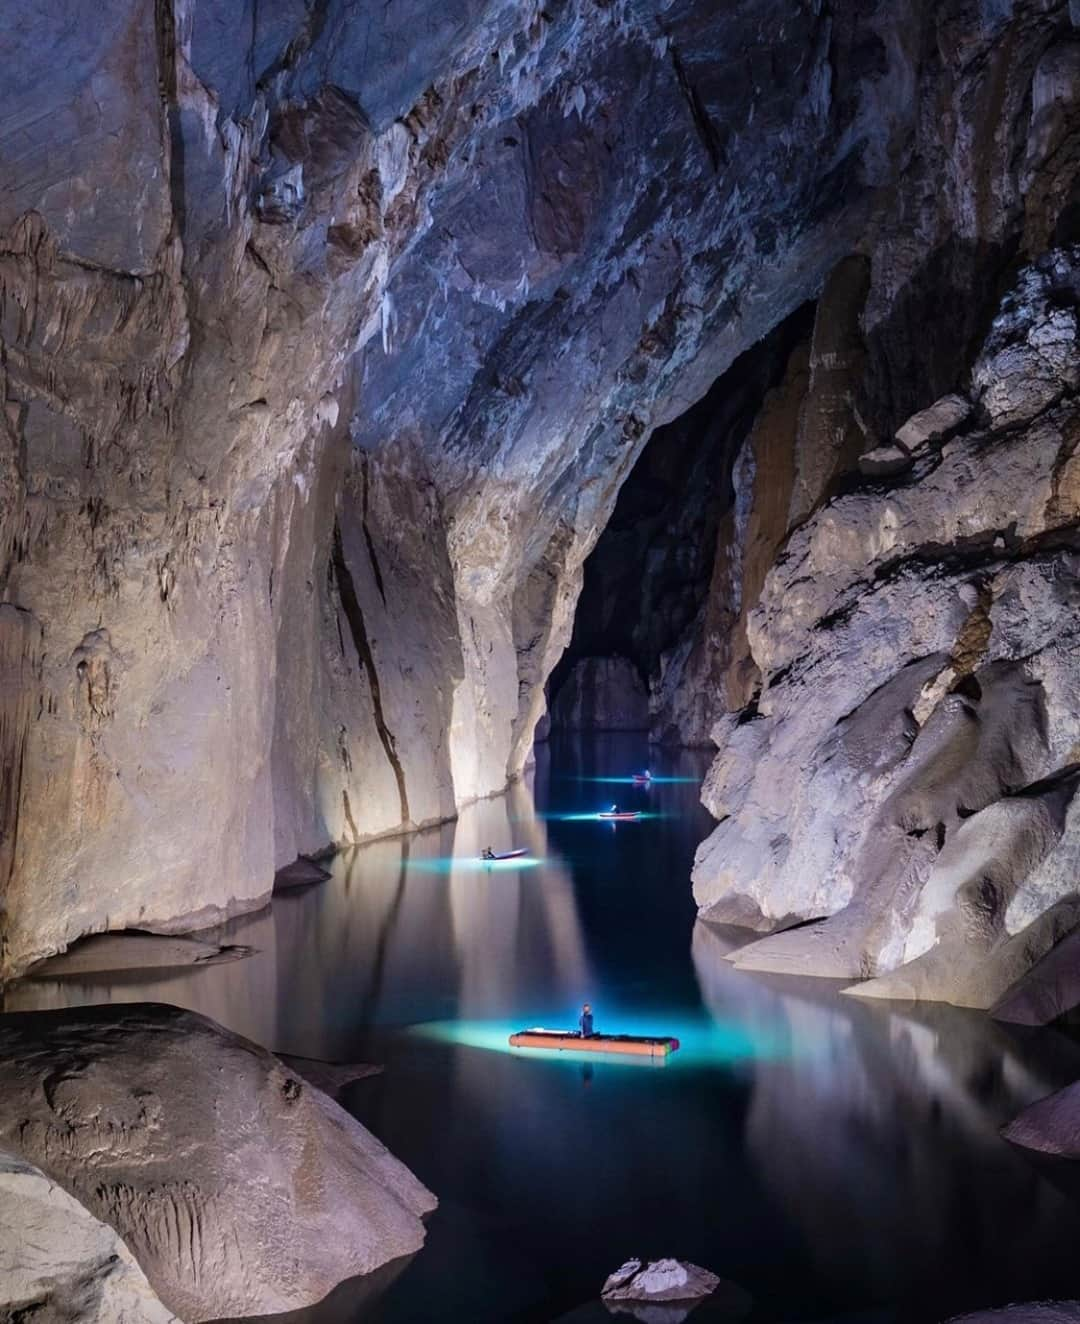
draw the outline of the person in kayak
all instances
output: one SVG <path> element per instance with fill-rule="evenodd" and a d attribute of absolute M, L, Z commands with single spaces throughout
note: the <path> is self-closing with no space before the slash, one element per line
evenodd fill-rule
<path fill-rule="evenodd" d="M 581 1038 L 593 1037 L 593 1017 L 590 1004 L 584 1003 L 579 1022 L 579 1027 Z"/>

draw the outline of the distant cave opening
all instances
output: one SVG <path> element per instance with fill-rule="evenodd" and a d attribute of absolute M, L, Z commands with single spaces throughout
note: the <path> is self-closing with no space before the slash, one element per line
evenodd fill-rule
<path fill-rule="evenodd" d="M 804 361 L 814 322 L 814 304 L 806 304 L 735 361 L 700 400 L 677 419 L 654 430 L 619 493 L 613 514 L 587 561 L 570 644 L 547 683 L 551 731 L 648 730 L 653 742 L 688 746 L 707 745 L 714 714 L 724 708 L 724 695 L 695 692 L 709 669 L 716 628 L 732 622 L 741 589 L 726 550 L 739 535 L 740 463 L 767 396 L 781 387 L 801 346 Z"/>

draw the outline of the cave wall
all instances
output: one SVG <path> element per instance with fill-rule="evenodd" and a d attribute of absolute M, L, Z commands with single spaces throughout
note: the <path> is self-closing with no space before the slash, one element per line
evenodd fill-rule
<path fill-rule="evenodd" d="M 720 749 L 703 794 L 719 825 L 697 854 L 694 887 L 703 915 L 755 926 L 769 935 L 737 955 L 740 967 L 866 979 L 856 990 L 865 996 L 937 998 L 986 1007 L 1077 923 L 1077 707 L 1077 530 L 1080 505 L 1075 481 L 1078 283 L 1076 81 L 1080 46 L 1051 6 L 1016 9 L 1007 52 L 995 43 L 960 61 L 951 96 L 935 119 L 920 118 L 913 178 L 870 251 L 870 278 L 859 323 L 861 368 L 852 397 L 853 415 L 866 432 L 861 456 L 791 533 L 771 565 L 747 619 L 748 644 L 760 680 L 756 700 L 718 721 L 713 734 Z M 916 220 L 929 245 L 918 251 L 904 225 Z M 983 112 L 964 126 L 962 108 Z M 960 52 L 953 32 L 943 54 Z"/>
<path fill-rule="evenodd" d="M 6 974 L 96 928 L 192 926 L 265 901 L 274 869 L 300 852 L 429 820 L 501 787 L 527 760 L 546 678 L 567 639 L 583 561 L 650 429 L 678 415 L 745 348 L 809 296 L 859 232 L 911 124 L 911 107 L 890 92 L 911 58 L 889 6 L 789 6 L 762 0 L 722 14 L 702 3 L 522 5 L 476 0 L 377 10 L 340 1 L 235 8 L 212 0 L 109 0 L 74 16 L 53 3 L 14 18 L 0 163 L 11 184 L 0 201 L 0 324 L 3 340 L 0 482 L 4 671 L 19 687 L 3 709 L 3 968 Z"/>
<path fill-rule="evenodd" d="M 0 167 L 13 183 L 0 198 L 0 749 L 0 896 L 4 974 L 103 927 L 190 927 L 266 901 L 274 869 L 303 852 L 432 820 L 501 787 L 526 764 L 548 677 L 568 640 L 584 563 L 650 433 L 684 414 L 740 355 L 809 300 L 852 304 L 842 264 L 870 265 L 854 358 L 828 338 L 849 321 L 815 325 L 806 365 L 788 364 L 789 395 L 805 375 L 824 452 L 801 450 L 758 423 L 759 467 L 815 499 L 853 455 L 850 377 L 878 381 L 871 432 L 932 401 L 986 321 L 963 295 L 1003 280 L 1013 255 L 1055 242 L 1071 204 L 1068 13 L 1064 3 L 701 3 L 467 0 L 375 8 L 339 1 L 238 6 L 217 0 L 105 0 L 90 12 L 47 3 L 14 19 Z M 667 685 L 672 706 L 707 674 L 746 694 L 764 671 L 750 606 L 710 594 L 698 665 Z M 744 458 L 732 507 L 759 511 L 718 546 L 713 567 L 762 566 L 789 527 Z M 949 320 L 937 340 L 921 333 L 928 289 L 940 289 Z M 733 611 L 749 638 L 726 661 L 713 649 Z"/>

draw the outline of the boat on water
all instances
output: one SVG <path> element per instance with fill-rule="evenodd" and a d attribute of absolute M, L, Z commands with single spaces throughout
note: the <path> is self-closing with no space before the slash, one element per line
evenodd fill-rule
<path fill-rule="evenodd" d="M 634 821 L 641 817 L 640 811 L 601 811 L 597 814 L 597 818 L 606 821 Z"/>
<path fill-rule="evenodd" d="M 570 1030 L 556 1030 L 537 1027 L 513 1033 L 509 1038 L 511 1047 L 563 1050 L 664 1058 L 679 1048 L 679 1039 L 672 1037 L 596 1034 L 585 1036 Z"/>
<path fill-rule="evenodd" d="M 526 856 L 529 848 L 525 847 L 509 851 L 499 852 L 490 852 L 481 855 L 482 861 L 488 863 L 509 860 Z"/>
<path fill-rule="evenodd" d="M 650 783 L 652 779 L 652 774 L 648 771 L 633 774 L 632 779 L 635 784 L 641 784 L 646 785 Z"/>

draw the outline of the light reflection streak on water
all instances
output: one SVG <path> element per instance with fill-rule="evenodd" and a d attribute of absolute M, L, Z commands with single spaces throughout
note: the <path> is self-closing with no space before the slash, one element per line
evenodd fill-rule
<path fill-rule="evenodd" d="M 701 779 L 697 777 L 685 776 L 673 776 L 653 775 L 647 779 L 639 779 L 632 776 L 589 776 L 581 775 L 559 777 L 554 779 L 579 782 L 605 784 L 629 785 L 643 789 L 647 789 L 653 785 L 686 784 L 700 784 Z"/>
<path fill-rule="evenodd" d="M 648 1036 L 671 1036 L 679 1040 L 680 1049 L 662 1059 L 564 1049 L 523 1049 L 510 1046 L 509 1035 L 539 1025 L 557 1029 L 570 1019 L 565 1008 L 545 1016 L 537 1016 L 528 1022 L 501 1020 L 458 1020 L 426 1023 L 412 1027 L 412 1034 L 459 1046 L 508 1054 L 518 1058 L 540 1062 L 589 1062 L 602 1067 L 638 1067 L 649 1064 L 666 1066 L 667 1070 L 708 1067 L 735 1067 L 751 1063 L 789 1061 L 810 1055 L 813 1047 L 807 1043 L 798 1047 L 782 1021 L 773 1026 L 749 1025 L 730 1020 L 687 1017 L 685 1009 L 669 1014 L 654 1010 L 639 1014 L 627 1011 L 604 1014 L 602 1033 Z"/>
<path fill-rule="evenodd" d="M 466 858 L 448 856 L 438 857 L 422 857 L 409 860 L 406 867 L 409 872 L 424 872 L 448 875 L 473 873 L 480 875 L 496 872 L 511 872 L 536 868 L 544 862 L 536 856 L 529 855 L 505 860 L 486 861 L 478 857 Z"/>
<path fill-rule="evenodd" d="M 608 811 L 597 810 L 588 812 L 561 812 L 549 811 L 536 816 L 546 821 L 571 822 L 594 822 L 616 826 L 620 824 L 629 824 L 659 819 L 669 816 L 653 811 L 645 811 L 621 810 L 620 812 L 635 812 L 635 818 L 621 820 L 602 817 L 601 814 Z"/>

